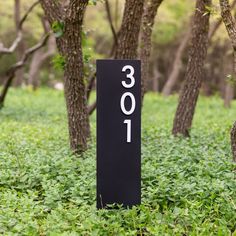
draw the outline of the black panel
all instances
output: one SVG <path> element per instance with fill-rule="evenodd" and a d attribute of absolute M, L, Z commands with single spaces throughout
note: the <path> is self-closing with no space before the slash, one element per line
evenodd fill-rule
<path fill-rule="evenodd" d="M 98 60 L 97 63 L 97 207 L 102 208 L 114 203 L 121 204 L 125 207 L 129 207 L 140 204 L 141 200 L 141 64 L 139 60 Z M 134 96 L 136 105 L 133 113 L 129 115 L 125 115 L 122 111 L 120 103 L 122 97 L 126 92 L 130 93 Z M 126 76 L 131 72 L 128 67 L 126 72 L 122 72 L 123 67 L 127 65 L 132 66 L 134 70 L 135 85 L 131 88 L 125 88 L 122 84 L 123 80 L 129 85 L 132 81 Z M 125 98 L 125 107 L 128 113 L 132 106 L 130 94 Z M 127 139 L 127 130 L 129 125 L 123 121 L 130 120 L 131 124 L 131 140 Z"/>

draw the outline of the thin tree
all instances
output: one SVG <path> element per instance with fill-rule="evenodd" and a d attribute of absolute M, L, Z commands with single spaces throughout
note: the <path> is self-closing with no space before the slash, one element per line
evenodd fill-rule
<path fill-rule="evenodd" d="M 193 23 L 191 35 L 191 44 L 189 54 L 189 58 L 185 77 L 185 81 L 180 96 L 179 104 L 178 105 L 174 120 L 173 128 L 172 132 L 174 135 L 181 134 L 184 136 L 189 136 L 189 131 L 191 127 L 195 109 L 202 81 L 202 75 L 204 63 L 207 55 L 208 41 L 209 23 L 210 13 L 209 8 L 211 5 L 211 0 L 197 0 L 196 4 L 196 8 L 193 20 Z"/>
<path fill-rule="evenodd" d="M 87 146 L 87 141 L 90 134 L 89 123 L 89 119 L 87 107 L 86 88 L 83 71 L 84 67 L 82 48 L 82 29 L 84 14 L 89 0 L 73 0 L 67 1 L 62 4 L 58 1 L 50 0 L 40 0 L 40 2 L 47 18 L 52 27 L 56 30 L 57 39 L 56 41 L 59 52 L 64 63 L 64 81 L 66 105 L 67 105 L 68 121 L 71 149 L 75 152 L 80 153 L 86 150 Z"/>
<path fill-rule="evenodd" d="M 47 60 L 54 55 L 56 51 L 56 47 L 55 38 L 53 35 L 50 35 L 47 45 L 47 49 L 45 51 L 43 48 L 34 53 L 34 54 L 32 57 L 31 62 L 29 66 L 29 71 L 28 84 L 32 86 L 34 90 L 36 90 L 40 83 L 39 78 L 40 69 L 41 69 L 46 60 Z M 45 17 L 41 17 L 42 24 L 45 32 L 49 32 L 50 30 L 50 26 L 48 22 L 46 21 Z"/>
<path fill-rule="evenodd" d="M 151 40 L 153 29 L 154 24 L 157 11 L 163 0 L 146 0 L 144 7 L 144 11 L 142 19 L 142 25 L 140 35 L 140 58 L 142 62 L 142 91 L 141 95 L 142 99 L 143 100 L 146 89 L 148 79 L 149 69 L 149 60 L 151 51 L 151 47 L 152 45 Z"/>
<path fill-rule="evenodd" d="M 191 31 L 192 30 L 188 29 L 183 37 L 179 46 L 177 50 L 174 58 L 173 67 L 171 72 L 163 88 L 162 93 L 165 96 L 169 96 L 171 93 L 173 89 L 176 84 L 179 77 L 180 71 L 182 67 L 182 58 L 185 51 L 188 45 Z"/>
<path fill-rule="evenodd" d="M 234 73 L 235 74 L 234 76 L 228 75 L 227 76 L 226 82 L 225 84 L 224 101 L 224 105 L 226 108 L 230 108 L 231 106 L 231 101 L 233 100 L 234 96 L 235 81 L 235 77 L 236 74 Z M 211 37 L 212 38 L 217 29 L 223 21 L 223 20 L 222 16 L 215 24 L 210 31 L 209 34 Z M 232 71 L 234 66 L 233 63 L 229 63 L 225 66 L 228 71 Z M 232 9 L 236 6 L 236 0 L 234 0 L 229 8 Z"/>
<path fill-rule="evenodd" d="M 236 21 L 234 17 L 232 16 L 230 6 L 228 0 L 220 0 L 221 11 L 221 15 L 226 28 L 232 45 L 234 58 L 234 77 L 236 74 Z M 235 122 L 231 131 L 231 144 L 233 156 L 233 160 L 236 161 L 236 122 Z"/>
<path fill-rule="evenodd" d="M 232 58 L 232 54 L 229 55 L 226 55 L 225 60 L 226 64 L 225 64 L 223 72 L 224 71 L 225 71 L 224 75 L 226 75 L 226 79 L 224 78 L 225 83 L 224 94 L 224 107 L 226 108 L 230 108 L 231 106 L 231 101 L 233 100 L 234 96 L 235 78 L 236 77 L 228 73 L 233 71 L 234 64 L 233 66 Z"/>
<path fill-rule="evenodd" d="M 19 28 L 19 26 L 21 18 L 21 0 L 15 0 L 14 12 L 14 16 L 15 22 L 16 32 L 18 32 Z M 24 67 L 23 67 L 16 72 L 16 77 L 14 81 L 14 85 L 16 86 L 20 86 L 22 84 L 24 77 Z M 25 51 L 25 45 L 24 41 L 20 41 L 16 51 L 16 54 L 17 60 L 20 60 L 22 57 Z"/>

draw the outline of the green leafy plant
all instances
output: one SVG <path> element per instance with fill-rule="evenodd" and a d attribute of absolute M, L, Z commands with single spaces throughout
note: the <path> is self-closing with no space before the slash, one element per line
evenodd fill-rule
<path fill-rule="evenodd" d="M 64 32 L 64 22 L 54 21 L 56 22 L 53 22 L 52 27 L 53 33 L 54 31 L 54 36 L 57 38 L 62 37 Z"/>
<path fill-rule="evenodd" d="M 58 54 L 54 56 L 52 60 L 53 66 L 55 69 L 59 70 L 63 70 L 65 66 L 65 59 L 62 55 Z"/>
<path fill-rule="evenodd" d="M 96 118 L 95 113 L 91 118 L 92 135 L 89 149 L 81 156 L 74 156 L 69 149 L 66 111 L 63 92 L 44 88 L 33 92 L 26 89 L 11 89 L 6 105 L 0 115 L 0 235 L 85 235 L 126 235 L 130 236 L 145 235 L 207 235 L 219 235 L 226 236 L 235 235 L 236 209 L 236 190 L 235 171 L 236 165 L 232 163 L 229 135 L 230 129 L 235 119 L 236 113 L 236 103 L 232 102 L 232 110 L 221 108 L 221 98 L 217 97 L 206 98 L 200 96 L 191 133 L 191 139 L 175 138 L 170 133 L 174 113 L 178 99 L 176 95 L 166 98 L 151 93 L 146 95 L 143 110 L 142 123 L 142 205 L 130 209 L 96 210 L 96 140 L 95 136 Z"/>

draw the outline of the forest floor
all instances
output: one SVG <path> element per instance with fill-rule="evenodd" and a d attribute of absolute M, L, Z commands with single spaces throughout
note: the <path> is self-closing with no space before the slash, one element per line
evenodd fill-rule
<path fill-rule="evenodd" d="M 29 89 L 19 90 L 11 89 L 4 109 L 0 111 L 0 234 L 7 235 L 99 235 L 103 236 L 132 235 L 207 235 L 236 235 L 236 186 L 235 171 L 236 165 L 232 164 L 229 134 L 231 126 L 236 119 L 236 102 L 231 109 L 224 109 L 222 100 L 217 97 L 206 98 L 200 97 L 191 133 L 191 139 L 173 138 L 171 134 L 171 127 L 177 103 L 177 96 L 166 98 L 153 94 L 148 94 L 145 100 L 142 121 L 142 205 L 128 210 L 96 210 L 95 201 L 96 186 L 95 173 L 96 160 L 95 149 L 95 113 L 91 119 L 92 131 L 93 135 L 89 150 L 80 157 L 72 155 L 68 147 L 67 123 L 63 93 L 48 89 L 41 89 L 35 92 Z"/>

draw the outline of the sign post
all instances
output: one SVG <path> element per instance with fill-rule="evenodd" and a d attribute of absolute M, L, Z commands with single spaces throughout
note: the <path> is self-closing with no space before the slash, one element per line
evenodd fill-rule
<path fill-rule="evenodd" d="M 130 207 L 141 204 L 141 64 L 139 60 L 98 60 L 97 63 L 97 209 L 108 207 L 106 206 L 110 204 L 121 204 L 125 207 Z"/>

